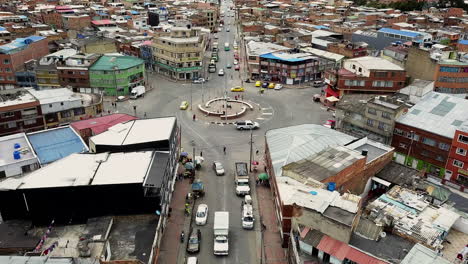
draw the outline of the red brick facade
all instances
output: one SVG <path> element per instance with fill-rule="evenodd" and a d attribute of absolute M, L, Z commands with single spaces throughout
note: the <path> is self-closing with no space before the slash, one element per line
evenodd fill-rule
<path fill-rule="evenodd" d="M 449 157 L 446 164 L 446 179 L 464 186 L 464 187 L 468 187 L 468 131 L 463 131 L 457 130 L 451 144 L 451 148 L 449 153 Z"/>
<path fill-rule="evenodd" d="M 21 132 L 31 132 L 41 130 L 45 128 L 40 104 L 38 100 L 34 102 L 26 103 L 19 103 L 11 106 L 5 107 L 0 107 L 0 136 L 4 136 Z M 33 110 L 33 109 L 37 110 L 35 114 L 24 112 L 24 110 L 29 111 Z"/>

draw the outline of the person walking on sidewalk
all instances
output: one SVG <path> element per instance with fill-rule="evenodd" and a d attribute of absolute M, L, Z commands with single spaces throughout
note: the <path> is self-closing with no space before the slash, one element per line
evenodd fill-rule
<path fill-rule="evenodd" d="M 224 156 L 226 153 L 226 146 L 224 146 L 223 148 Z"/>

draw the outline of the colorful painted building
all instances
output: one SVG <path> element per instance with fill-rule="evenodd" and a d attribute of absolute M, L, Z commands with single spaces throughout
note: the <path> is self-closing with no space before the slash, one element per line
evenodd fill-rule
<path fill-rule="evenodd" d="M 145 64 L 143 60 L 132 56 L 114 56 L 104 55 L 94 63 L 89 70 L 90 82 L 91 88 L 99 88 L 107 95 L 115 96 L 122 95 L 127 95 L 130 93 L 132 88 L 141 85 L 145 85 Z"/>
<path fill-rule="evenodd" d="M 446 164 L 446 172 L 444 180 L 444 183 L 449 185 L 452 183 L 462 186 L 465 190 L 468 186 L 468 154 L 467 156 L 468 148 L 468 121 L 465 121 L 455 132 L 454 138 L 453 138 L 448 160 Z"/>

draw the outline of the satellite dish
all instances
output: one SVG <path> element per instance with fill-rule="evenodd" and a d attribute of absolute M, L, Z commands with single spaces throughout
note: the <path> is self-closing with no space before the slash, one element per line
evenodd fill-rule
<path fill-rule="evenodd" d="M 380 237 L 385 238 L 386 236 L 386 232 L 381 232 L 380 235 Z"/>

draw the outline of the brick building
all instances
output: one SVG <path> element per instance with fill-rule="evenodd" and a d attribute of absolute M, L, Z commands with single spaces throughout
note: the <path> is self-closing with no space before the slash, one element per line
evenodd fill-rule
<path fill-rule="evenodd" d="M 343 64 L 343 68 L 338 70 L 328 70 L 325 74 L 325 81 L 328 85 L 326 92 L 326 97 L 332 96 L 339 97 L 344 94 L 353 93 L 393 93 L 403 88 L 406 82 L 406 71 L 399 66 L 384 59 L 375 57 L 365 56 L 346 60 Z"/>
<path fill-rule="evenodd" d="M 89 15 L 83 14 L 79 14 L 81 15 L 64 15 L 63 18 L 63 25 L 64 29 L 71 30 L 75 30 L 79 31 L 82 30 L 87 27 L 90 27 L 91 23 L 91 18 Z"/>
<path fill-rule="evenodd" d="M 327 49 L 327 51 L 339 54 L 344 56 L 348 58 L 353 58 L 366 56 L 368 55 L 367 50 L 367 44 L 363 42 L 351 43 L 353 42 L 346 42 L 342 43 L 332 43 L 328 44 Z"/>
<path fill-rule="evenodd" d="M 435 91 L 446 93 L 460 94 L 464 94 L 468 93 L 468 55 L 466 54 L 462 55 L 466 58 L 462 58 L 461 53 L 460 55 L 454 54 L 452 59 L 440 60 L 436 66 L 436 70 L 434 74 L 435 84 Z"/>
<path fill-rule="evenodd" d="M 11 89 L 15 87 L 17 83 L 15 73 L 19 72 L 23 69 L 26 62 L 32 60 L 36 60 L 48 54 L 49 52 L 48 43 L 46 38 L 37 36 L 31 36 L 26 38 L 18 38 L 8 44 L 0 46 L 0 89 Z"/>
<path fill-rule="evenodd" d="M 396 151 L 395 160 L 397 163 L 404 164 L 418 170 L 423 170 L 434 179 L 440 181 L 447 176 L 445 169 L 456 130 L 460 128 L 464 122 L 468 121 L 468 101 L 462 98 L 435 92 L 431 92 L 423 96 L 420 101 L 411 108 L 407 114 L 403 115 L 396 120 L 392 144 Z"/>
<path fill-rule="evenodd" d="M 445 169 L 446 169 L 445 177 L 443 181 L 445 184 L 449 184 L 452 182 L 462 186 L 463 190 L 468 187 L 468 154 L 467 156 L 468 148 L 468 121 L 465 121 L 455 132 L 452 142 L 448 158 Z"/>
<path fill-rule="evenodd" d="M 39 101 L 27 91 L 23 90 L 10 90 L 6 91 L 0 91 L 1 102 L 0 103 L 0 136 L 8 135 L 23 132 L 29 132 L 41 130 L 45 128 L 41 109 Z"/>
<path fill-rule="evenodd" d="M 59 82 L 62 87 L 71 86 L 74 92 L 80 92 L 80 88 L 90 88 L 89 67 L 101 56 L 97 54 L 77 54 L 72 56 L 71 56 L 64 60 L 57 63 L 57 70 L 58 74 Z"/>

